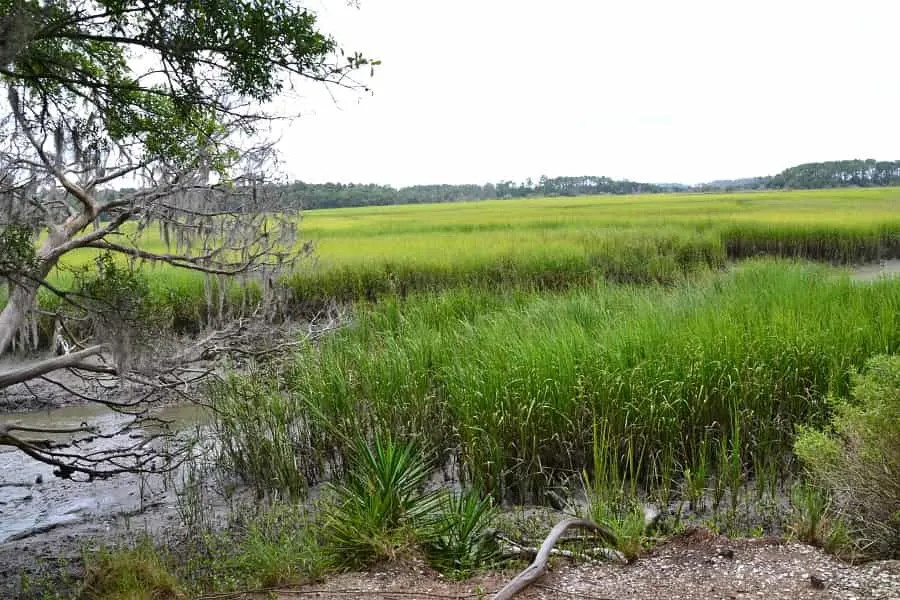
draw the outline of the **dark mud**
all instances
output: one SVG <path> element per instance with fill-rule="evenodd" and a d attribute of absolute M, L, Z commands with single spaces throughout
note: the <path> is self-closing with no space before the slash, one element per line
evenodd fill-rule
<path fill-rule="evenodd" d="M 179 519 L 177 489 L 182 474 L 126 475 L 86 482 L 73 481 L 56 477 L 51 466 L 39 462 L 10 447 L 0 447 L 0 598 L 17 598 L 23 578 L 31 579 L 50 574 L 56 576 L 65 571 L 63 564 L 76 566 L 83 550 L 93 546 L 128 541 L 136 532 L 145 532 L 157 537 L 165 536 L 169 529 L 176 530 Z M 130 418 L 94 404 L 23 413 L 0 414 L 0 424 L 15 423 L 34 427 L 47 426 L 62 428 L 88 422 L 104 431 L 116 431 Z M 163 407 L 154 413 L 161 418 L 179 423 L 179 427 L 189 431 L 202 421 L 202 411 L 196 405 Z M 123 438 L 150 432 L 133 431 L 110 439 L 98 438 L 80 448 L 85 453 L 132 441 Z"/>

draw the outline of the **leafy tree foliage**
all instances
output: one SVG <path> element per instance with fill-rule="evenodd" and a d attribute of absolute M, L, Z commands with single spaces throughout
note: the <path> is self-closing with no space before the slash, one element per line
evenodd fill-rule
<path fill-rule="evenodd" d="M 312 184 L 298 181 L 278 187 L 286 207 L 300 207 L 309 209 L 404 204 L 437 203 L 540 196 L 571 196 L 589 194 L 653 193 L 672 190 L 672 188 L 628 181 L 619 181 L 604 177 L 570 177 L 550 178 L 542 177 L 538 184 L 518 183 L 509 180 L 484 185 L 472 184 L 451 184 L 420 185 L 397 188 L 373 184 L 350 184 L 336 183 Z"/>
<path fill-rule="evenodd" d="M 252 141 L 262 125 L 277 117 L 265 109 L 276 96 L 301 80 L 356 87 L 350 73 L 370 62 L 359 54 L 345 55 L 333 39 L 318 30 L 315 15 L 294 0 L 0 0 L 0 84 L 5 92 L 0 111 L 0 225 L 6 256 L 26 256 L 7 251 L 22 238 L 12 234 L 30 228 L 34 234 L 47 227 L 49 234 L 40 244 L 32 237 L 33 259 L 2 266 L 10 297 L 0 316 L 0 354 L 5 352 L 33 309 L 37 290 L 63 255 L 79 248 L 96 248 L 142 260 L 164 262 L 221 276 L 248 273 L 258 266 L 281 265 L 286 258 L 277 247 L 292 248 L 296 220 L 266 221 L 262 214 L 283 208 L 262 193 L 272 145 Z M 123 223 L 138 220 L 138 230 L 158 225 L 167 244 L 176 246 L 156 255 L 124 242 Z M 120 187 L 124 181 L 138 182 L 136 189 L 111 193 L 103 188 Z"/>
<path fill-rule="evenodd" d="M 0 77 L 16 101 L 38 107 L 43 130 L 77 137 L 87 151 L 101 150 L 112 144 L 137 144 L 146 160 L 158 159 L 170 163 L 195 164 L 200 157 L 221 154 L 230 149 L 213 142 L 215 133 L 236 115 L 258 117 L 258 104 L 270 101 L 297 77 L 340 84 L 354 68 L 369 62 L 356 53 L 342 62 L 336 59 L 337 44 L 318 30 L 315 15 L 290 0 L 55 0 L 0 0 Z"/>
<path fill-rule="evenodd" d="M 877 161 L 873 159 L 860 160 L 856 159 L 802 164 L 788 168 L 776 175 L 732 180 L 719 180 L 693 187 L 698 191 L 732 191 L 750 189 L 816 189 L 846 187 L 865 187 L 896 186 L 900 185 L 900 161 Z"/>
<path fill-rule="evenodd" d="M 766 181 L 768 188 L 810 189 L 840 187 L 871 187 L 900 185 L 900 161 L 877 161 L 873 159 L 865 160 L 849 160 L 802 164 L 788 169 Z"/>

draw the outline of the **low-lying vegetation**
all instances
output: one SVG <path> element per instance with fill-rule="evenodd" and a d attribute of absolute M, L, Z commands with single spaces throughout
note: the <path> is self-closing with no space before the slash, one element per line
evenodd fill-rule
<path fill-rule="evenodd" d="M 265 467 L 238 469 L 242 477 L 262 490 L 270 490 L 270 466 L 297 460 L 299 477 L 339 465 L 353 452 L 347 441 L 382 430 L 424 441 L 438 465 L 452 464 L 461 481 L 478 487 L 499 501 L 539 501 L 556 486 L 572 483 L 592 461 L 595 423 L 636 480 L 667 503 L 677 483 L 686 479 L 702 490 L 712 482 L 716 505 L 750 476 L 767 490 L 793 470 L 791 452 L 796 424 L 824 426 L 830 414 L 829 394 L 844 395 L 850 389 L 848 372 L 874 354 L 895 352 L 900 344 L 900 282 L 885 281 L 861 286 L 818 267 L 759 261 L 726 275 L 710 275 L 669 288 L 598 285 L 549 296 L 525 292 L 487 293 L 467 288 L 407 299 L 387 299 L 356 315 L 353 326 L 303 350 L 278 378 L 259 371 L 235 388 L 265 391 L 266 413 L 277 414 L 282 426 L 268 429 L 260 440 L 240 413 L 245 396 L 222 389 L 215 395 L 223 431 L 234 431 L 245 462 Z M 298 482 L 281 481 L 285 489 L 300 489 L 318 479 L 307 477 Z M 278 434 L 294 432 L 280 442 Z"/>
<path fill-rule="evenodd" d="M 453 492 L 428 486 L 432 465 L 417 443 L 379 436 L 370 443 L 357 438 L 344 477 L 328 486 L 312 506 L 276 500 L 235 509 L 225 527 L 215 528 L 204 518 L 184 522 L 188 535 L 163 545 L 142 534 L 129 543 L 87 551 L 83 557 L 83 574 L 79 580 L 23 586 L 23 597 L 59 600 L 180 600 L 204 594 L 225 594 L 266 590 L 316 581 L 326 574 L 367 567 L 383 561 L 421 561 L 448 577 L 461 578 L 502 558 L 494 528 L 498 512 L 490 499 L 474 491 Z M 206 513 L 203 495 L 181 495 L 180 506 L 184 514 Z"/>
<path fill-rule="evenodd" d="M 164 551 L 147 545 L 88 556 L 78 598 L 113 598 L 143 586 L 166 598 L 303 583 L 337 571 L 402 557 L 424 562 L 448 576 L 464 576 L 506 558 L 496 536 L 500 508 L 534 503 L 602 521 L 616 534 L 618 551 L 628 559 L 639 555 L 648 542 L 646 503 L 653 502 L 665 513 L 656 532 L 666 534 L 692 520 L 726 533 L 782 533 L 854 556 L 896 555 L 898 511 L 896 504 L 896 358 L 872 358 L 900 352 L 900 280 L 859 283 L 825 265 L 773 258 L 728 262 L 763 255 L 844 264 L 900 256 L 900 222 L 894 218 L 896 189 L 818 193 L 670 196 L 533 201 L 370 209 L 310 214 L 306 232 L 322 240 L 320 260 L 283 282 L 294 316 L 317 309 L 327 301 L 355 303 L 351 321 L 334 334 L 302 345 L 285 365 L 259 365 L 209 386 L 218 473 L 251 487 L 266 510 L 234 516 L 227 529 L 215 531 L 205 520 L 202 498 L 181 492 L 190 543 Z M 134 271 L 103 260 L 96 276 L 89 269 L 63 283 L 102 299 L 129 302 L 137 318 L 152 319 L 157 329 L 194 332 L 211 319 L 210 310 L 228 311 L 246 302 L 221 282 L 156 268 Z M 49 292 L 42 302 L 52 313 L 60 304 Z M 119 571 L 116 560 L 142 568 Z M 53 333 L 49 321 L 39 335 Z"/>
<path fill-rule="evenodd" d="M 449 577 L 465 577 L 480 569 L 527 561 L 534 551 L 521 543 L 523 521 L 510 514 L 501 515 L 492 499 L 473 488 L 458 492 L 434 486 L 435 457 L 414 434 L 404 441 L 384 431 L 374 433 L 368 442 L 359 430 L 346 440 L 349 449 L 341 472 L 310 505 L 281 501 L 268 481 L 275 502 L 260 501 L 249 510 L 234 511 L 226 528 L 214 529 L 206 519 L 185 519 L 190 535 L 164 548 L 141 536 L 135 544 L 85 553 L 84 573 L 79 581 L 24 588 L 25 597 L 60 600 L 179 599 L 201 595 L 264 592 L 280 587 L 310 583 L 329 574 L 395 560 L 423 563 Z M 896 401 L 900 387 L 900 357 L 880 355 L 865 361 L 864 370 L 851 375 L 852 402 L 830 399 L 836 409 L 831 422 L 835 435 L 803 427 L 795 447 L 812 479 L 794 484 L 789 495 L 794 508 L 790 535 L 854 557 L 896 556 L 897 525 L 896 486 Z M 613 546 L 604 555 L 628 559 L 639 557 L 658 523 L 640 502 L 641 457 L 632 446 L 633 439 L 613 437 L 609 426 L 595 423 L 590 431 L 590 456 L 581 476 L 586 502 L 580 512 L 610 532 L 587 548 L 585 539 L 576 539 L 567 557 L 596 557 L 606 543 Z M 181 494 L 183 514 L 202 514 L 206 509 L 202 495 Z M 546 531 L 546 521 L 523 525 L 529 540 Z M 742 478 L 741 463 L 717 467 L 728 477 Z M 726 462 L 741 442 L 736 434 L 723 447 Z"/>

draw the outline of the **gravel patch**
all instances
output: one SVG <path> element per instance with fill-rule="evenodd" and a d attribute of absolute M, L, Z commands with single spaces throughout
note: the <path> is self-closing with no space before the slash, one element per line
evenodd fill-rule
<path fill-rule="evenodd" d="M 632 564 L 565 564 L 558 561 L 552 571 L 516 598 L 535 600 L 573 598 L 600 600 L 744 600 L 755 599 L 790 600 L 900 600 L 900 561 L 881 561 L 860 565 L 847 564 L 811 546 L 772 539 L 730 539 L 714 535 L 703 529 L 693 529 L 666 542 Z M 387 599 L 489 598 L 515 575 L 514 571 L 481 575 L 464 582 L 451 582 L 418 565 L 396 565 L 364 573 L 349 573 L 292 591 L 285 590 L 278 593 L 278 599 L 313 598 L 324 600 L 352 598 Z"/>

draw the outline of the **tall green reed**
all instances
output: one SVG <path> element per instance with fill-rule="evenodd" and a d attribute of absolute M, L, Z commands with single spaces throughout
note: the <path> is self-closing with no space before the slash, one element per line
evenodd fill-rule
<path fill-rule="evenodd" d="M 783 474 L 791 468 L 786 462 L 797 423 L 822 424 L 829 413 L 825 395 L 847 391 L 847 371 L 872 354 L 895 351 L 900 343 L 900 281 L 860 285 L 820 268 L 781 262 L 756 262 L 730 274 L 705 277 L 670 288 L 598 285 L 551 296 L 516 292 L 489 293 L 467 288 L 401 300 L 394 297 L 358 314 L 353 327 L 302 351 L 285 374 L 282 394 L 307 407 L 309 440 L 339 457 L 349 450 L 339 431 L 382 430 L 420 438 L 447 459 L 453 458 L 461 478 L 502 499 L 517 500 L 540 497 L 551 483 L 577 475 L 591 459 L 592 425 L 598 418 L 608 425 L 611 439 L 621 440 L 623 455 L 634 453 L 642 479 L 674 471 L 673 465 L 697 465 L 700 452 L 708 452 L 709 471 L 725 466 L 729 457 L 746 469 L 764 468 Z"/>

